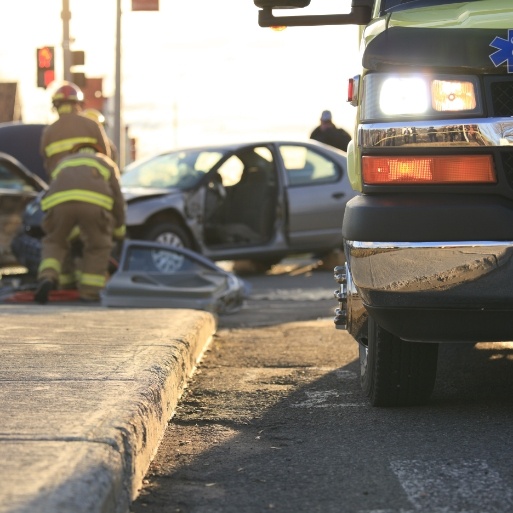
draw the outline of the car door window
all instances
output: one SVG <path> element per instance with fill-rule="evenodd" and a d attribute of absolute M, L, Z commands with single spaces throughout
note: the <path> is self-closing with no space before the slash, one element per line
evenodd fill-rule
<path fill-rule="evenodd" d="M 238 156 L 233 155 L 225 162 L 222 165 L 218 170 L 218 173 L 222 180 L 222 184 L 226 187 L 232 186 L 240 182 L 244 168 L 244 165 Z"/>
<path fill-rule="evenodd" d="M 334 162 L 317 152 L 307 147 L 296 145 L 280 145 L 280 151 L 286 172 L 289 186 L 300 186 L 320 184 L 324 184 L 338 181 L 340 176 L 340 170 Z"/>
<path fill-rule="evenodd" d="M 247 147 L 241 148 L 220 166 L 216 175 L 208 185 L 205 212 L 205 242 L 209 247 L 222 246 L 228 247 L 263 244 L 270 240 L 273 234 L 277 200 L 277 182 L 275 162 L 271 150 L 264 146 Z"/>
<path fill-rule="evenodd" d="M 0 189 L 8 189 L 20 191 L 24 190 L 27 191 L 33 191 L 34 187 L 29 184 L 23 177 L 19 176 L 13 172 L 10 168 L 5 165 L 0 163 Z"/>

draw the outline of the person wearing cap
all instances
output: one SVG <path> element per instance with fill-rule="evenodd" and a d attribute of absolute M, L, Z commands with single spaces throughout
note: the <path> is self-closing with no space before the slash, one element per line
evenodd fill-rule
<path fill-rule="evenodd" d="M 35 302 L 42 304 L 48 303 L 50 291 L 57 289 L 63 263 L 70 251 L 70 241 L 74 232 L 78 229 L 80 239 L 83 245 L 80 271 L 77 286 L 80 299 L 85 302 L 96 302 L 100 300 L 100 292 L 105 286 L 110 257 L 114 241 L 123 240 L 126 230 L 125 221 L 126 207 L 119 183 L 120 172 L 116 164 L 103 153 L 103 148 L 91 143 L 80 143 L 72 148 L 70 154 L 62 158 L 51 173 L 50 185 L 42 200 L 41 205 L 44 215 L 42 226 L 45 235 L 42 241 L 42 249 L 41 262 L 38 269 L 38 283 L 34 298 Z"/>
<path fill-rule="evenodd" d="M 102 125 L 91 119 L 81 115 L 84 97 L 82 90 L 72 82 L 63 82 L 54 92 L 52 96 L 52 104 L 59 117 L 55 122 L 47 126 L 43 131 L 40 144 L 40 150 L 49 179 L 53 170 L 61 159 L 70 153 L 74 146 L 78 144 L 90 143 L 98 146 L 104 154 L 110 157 L 110 150 L 107 135 Z"/>
<path fill-rule="evenodd" d="M 351 139 L 351 137 L 344 129 L 336 127 L 332 120 L 332 114 L 328 109 L 322 112 L 320 120 L 320 125 L 315 128 L 310 135 L 310 139 L 316 140 L 320 142 L 334 147 L 347 152 L 347 146 Z"/>

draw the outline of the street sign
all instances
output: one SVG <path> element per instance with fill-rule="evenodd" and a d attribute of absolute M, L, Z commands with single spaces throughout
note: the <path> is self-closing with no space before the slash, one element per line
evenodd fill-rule
<path fill-rule="evenodd" d="M 159 0 L 132 0 L 132 11 L 158 11 L 159 9 Z"/>

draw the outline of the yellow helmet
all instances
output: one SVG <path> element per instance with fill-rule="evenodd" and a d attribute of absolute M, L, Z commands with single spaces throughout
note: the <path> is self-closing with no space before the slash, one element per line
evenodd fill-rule
<path fill-rule="evenodd" d="M 97 122 L 101 124 L 105 124 L 105 117 L 99 110 L 92 108 L 87 108 L 82 111 L 82 115 Z"/>

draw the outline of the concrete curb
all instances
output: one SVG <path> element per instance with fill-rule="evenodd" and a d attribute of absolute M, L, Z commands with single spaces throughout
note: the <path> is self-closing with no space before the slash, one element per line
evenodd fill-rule
<path fill-rule="evenodd" d="M 105 309 L 100 307 L 8 305 L 0 307 L 0 407 L 3 414 L 0 419 L 0 513 L 126 513 L 137 494 L 150 462 L 155 453 L 185 385 L 215 332 L 217 320 L 210 314 L 202 311 L 170 309 Z"/>

